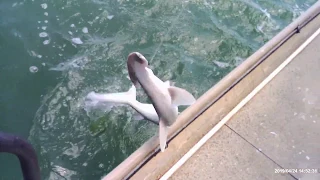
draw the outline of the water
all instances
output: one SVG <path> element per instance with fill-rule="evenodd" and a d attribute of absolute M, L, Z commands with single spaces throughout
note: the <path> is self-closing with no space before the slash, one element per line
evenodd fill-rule
<path fill-rule="evenodd" d="M 177 86 L 185 88 L 197 98 L 222 78 L 278 32 L 312 5 L 317 0 L 220 0 L 210 1 L 146 0 L 142 1 L 118 0 L 69 0 L 63 1 L 45 0 L 0 0 L 0 7 L 0 122 L 1 131 L 14 133 L 29 139 L 38 153 L 43 179 L 98 179 L 109 172 L 158 131 L 157 127 L 150 122 L 133 120 L 133 110 L 127 107 L 111 107 L 90 108 L 84 102 L 84 98 L 90 91 L 103 92 L 111 92 L 128 91 L 130 84 L 126 68 L 126 58 L 131 51 L 138 51 L 145 55 L 156 75 L 163 80 L 172 80 Z M 13 156 L 0 154 L 0 179 L 21 179 L 18 161 Z M 139 90 L 139 100 L 148 101 Z"/>

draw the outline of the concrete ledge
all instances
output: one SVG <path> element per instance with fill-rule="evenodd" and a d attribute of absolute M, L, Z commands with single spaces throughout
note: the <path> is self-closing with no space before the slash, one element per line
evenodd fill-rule
<path fill-rule="evenodd" d="M 280 64 L 319 27 L 312 21 L 307 24 L 308 20 L 312 19 L 320 12 L 320 2 L 318 2 L 300 17 L 288 26 L 235 69 L 198 99 L 196 103 L 188 108 L 180 114 L 175 124 L 170 128 L 169 133 L 170 141 L 169 139 L 168 147 L 164 153 L 159 153 L 159 141 L 157 135 L 151 138 L 110 173 L 102 179 L 104 180 L 111 179 L 158 179 L 162 175 L 176 162 L 213 127 L 233 108 L 246 96 L 267 76 Z M 284 52 L 279 46 L 286 47 Z M 297 34 L 298 30 L 302 32 Z"/>

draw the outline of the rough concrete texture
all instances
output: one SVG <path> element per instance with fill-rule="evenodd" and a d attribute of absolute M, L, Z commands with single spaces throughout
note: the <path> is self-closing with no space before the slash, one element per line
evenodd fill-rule
<path fill-rule="evenodd" d="M 292 173 L 292 176 L 305 180 L 313 180 L 320 179 L 320 48 L 320 36 L 319 36 L 305 49 L 267 85 L 226 124 L 236 132 L 232 131 L 225 126 L 212 138 L 170 178 L 173 179 L 278 179 L 295 179 L 287 174 L 275 174 L 275 168 L 298 169 L 305 170 L 305 173 Z M 253 146 L 261 150 L 264 154 L 256 150 Z M 318 173 L 313 173 L 313 169 L 318 169 Z"/>
<path fill-rule="evenodd" d="M 267 179 L 286 180 L 295 179 L 290 176 L 285 174 L 278 174 L 274 173 L 275 169 L 280 168 L 248 143 L 227 127 L 225 126 L 212 138 L 193 156 L 170 178 L 173 180 L 211 180 L 215 179 L 224 180 L 239 180 L 241 179 L 246 180 L 257 179 L 262 180 Z"/>
<path fill-rule="evenodd" d="M 229 121 L 228 125 L 242 136 L 252 143 L 280 165 L 286 168 L 318 169 L 318 174 L 306 173 L 294 173 L 294 177 L 305 179 L 320 179 L 320 53 L 319 49 L 320 45 L 320 36 L 319 36 L 286 67 L 238 113 Z"/>

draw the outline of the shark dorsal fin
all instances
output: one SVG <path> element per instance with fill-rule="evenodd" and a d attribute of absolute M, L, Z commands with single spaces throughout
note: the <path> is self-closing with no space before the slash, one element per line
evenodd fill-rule
<path fill-rule="evenodd" d="M 172 86 L 171 85 L 168 89 L 169 93 L 171 97 L 171 104 L 175 106 L 186 105 L 192 105 L 196 100 L 193 95 L 186 90 L 184 89 Z"/>

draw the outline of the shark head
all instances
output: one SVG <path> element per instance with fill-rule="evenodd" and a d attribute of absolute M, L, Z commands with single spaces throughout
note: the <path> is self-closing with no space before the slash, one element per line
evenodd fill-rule
<path fill-rule="evenodd" d="M 136 75 L 137 71 L 141 71 L 141 70 L 146 68 L 147 66 L 148 68 L 148 62 L 144 56 L 138 52 L 133 52 L 128 55 L 128 57 L 127 64 L 129 77 L 133 84 L 137 87 L 139 83 Z"/>

